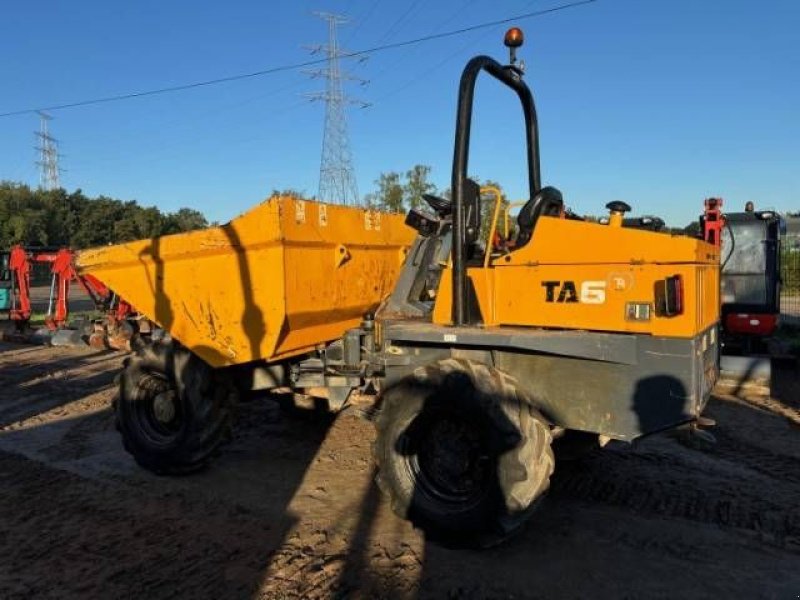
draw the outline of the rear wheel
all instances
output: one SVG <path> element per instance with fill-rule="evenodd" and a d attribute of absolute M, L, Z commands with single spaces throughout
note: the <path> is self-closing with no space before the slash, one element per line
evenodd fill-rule
<path fill-rule="evenodd" d="M 522 525 L 548 486 L 554 466 L 549 427 L 511 376 L 485 365 L 458 359 L 446 359 L 420 369 L 384 392 L 376 421 L 377 437 L 374 449 L 380 487 L 391 498 L 393 510 L 402 517 L 410 520 L 432 537 L 461 544 L 491 545 L 510 535 Z"/>
<path fill-rule="evenodd" d="M 184 347 L 174 342 L 155 342 L 140 347 L 133 356 L 127 358 L 120 380 L 119 397 L 116 403 L 117 426 L 122 436 L 125 448 L 141 466 L 160 474 L 180 474 L 197 470 L 205 466 L 221 443 L 229 436 L 232 422 L 232 407 L 236 394 L 235 389 L 227 380 Z"/>

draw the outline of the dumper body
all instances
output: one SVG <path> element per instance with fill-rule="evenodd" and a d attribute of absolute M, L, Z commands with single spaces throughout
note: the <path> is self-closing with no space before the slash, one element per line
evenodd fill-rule
<path fill-rule="evenodd" d="M 224 225 L 196 231 L 81 251 L 76 260 L 78 272 L 92 274 L 214 368 L 260 360 L 276 361 L 309 352 L 321 344 L 340 337 L 346 329 L 357 325 L 365 313 L 375 309 L 382 299 L 391 292 L 415 232 L 404 225 L 404 217 L 360 208 L 329 205 L 290 197 L 273 197 Z"/>

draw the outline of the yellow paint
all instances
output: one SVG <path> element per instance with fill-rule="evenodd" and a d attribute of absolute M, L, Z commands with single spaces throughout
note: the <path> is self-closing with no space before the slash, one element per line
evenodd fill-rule
<path fill-rule="evenodd" d="M 346 329 L 357 325 L 365 312 L 373 310 L 392 289 L 415 232 L 404 225 L 404 216 L 384 214 L 359 208 L 329 205 L 287 197 L 273 197 L 221 227 L 81 251 L 76 261 L 79 272 L 91 273 L 214 367 L 219 367 L 261 359 L 273 361 L 311 351 L 318 345 L 340 337 Z"/>
<path fill-rule="evenodd" d="M 493 257 L 488 267 L 467 268 L 485 326 L 511 325 L 642 333 L 676 337 L 690 337 L 719 321 L 719 250 L 699 239 L 551 217 L 540 217 L 529 244 L 505 255 Z M 657 317 L 653 311 L 650 321 L 633 321 L 626 318 L 627 302 L 654 304 L 656 282 L 672 275 L 681 275 L 684 287 L 684 313 L 673 317 Z M 451 290 L 452 272 L 448 267 L 442 275 L 433 317 L 435 323 L 446 324 L 451 322 Z M 561 285 L 555 289 L 556 301 L 547 303 L 545 281 L 574 282 L 579 302 L 557 302 Z M 596 290 L 600 286 L 605 298 L 598 304 Z M 580 287 L 587 285 L 584 295 Z"/>

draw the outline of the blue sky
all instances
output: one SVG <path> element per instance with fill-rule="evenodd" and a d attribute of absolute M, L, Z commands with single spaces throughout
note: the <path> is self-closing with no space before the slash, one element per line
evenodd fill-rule
<path fill-rule="evenodd" d="M 521 52 L 536 99 L 540 123 L 543 182 L 561 188 L 568 204 L 578 213 L 601 213 L 606 202 L 621 198 L 634 206 L 634 214 L 659 214 L 670 224 L 685 225 L 700 212 L 704 196 L 721 195 L 730 209 L 740 210 L 746 200 L 781 210 L 800 210 L 800 3 L 796 0 L 599 0 L 592 4 L 521 22 L 527 40 Z M 184 0 L 43 2 L 5 4 L 0 21 L 0 112 L 173 85 L 252 71 L 310 58 L 303 45 L 326 42 L 326 25 L 310 13 L 318 9 L 349 14 L 353 22 L 340 28 L 343 46 L 356 50 L 558 5 L 559 0 L 447 1 L 332 0 L 199 2 Z M 301 94 L 321 89 L 321 82 L 294 71 L 185 92 L 54 112 L 51 130 L 61 143 L 64 186 L 173 210 L 186 205 L 202 210 L 210 219 L 225 221 L 264 198 L 275 187 L 317 192 L 324 106 L 306 101 Z M 349 90 L 373 106 L 349 111 L 349 128 L 360 193 L 371 192 L 381 171 L 404 171 L 416 163 L 432 165 L 434 182 L 441 188 L 449 186 L 458 77 L 467 59 L 478 53 L 505 59 L 503 26 L 380 54 L 345 66 L 372 83 Z M 478 83 L 470 173 L 501 182 L 512 198 L 522 198 L 526 188 L 521 114 L 512 95 L 487 78 Z M 31 114 L 0 119 L 0 178 L 36 184 L 34 137 L 39 118 Z"/>

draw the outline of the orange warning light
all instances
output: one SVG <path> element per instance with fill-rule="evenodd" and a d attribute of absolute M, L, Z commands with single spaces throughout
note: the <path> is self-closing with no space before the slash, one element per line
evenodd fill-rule
<path fill-rule="evenodd" d="M 505 33 L 504 43 L 507 47 L 511 48 L 515 48 L 519 47 L 523 44 L 524 38 L 523 33 L 521 29 L 516 27 L 512 27 Z"/>

